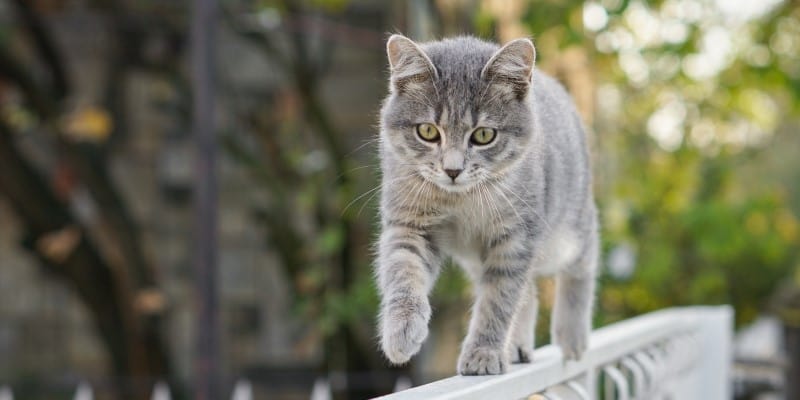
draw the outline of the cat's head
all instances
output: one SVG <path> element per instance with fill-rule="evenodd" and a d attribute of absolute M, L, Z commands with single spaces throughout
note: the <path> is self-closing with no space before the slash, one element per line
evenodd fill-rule
<path fill-rule="evenodd" d="M 382 144 L 384 152 L 389 152 L 399 171 L 418 175 L 449 192 L 463 192 L 486 180 L 497 178 L 521 156 L 532 134 L 532 111 L 528 100 L 535 57 L 535 49 L 530 39 L 517 39 L 502 47 L 470 37 L 463 37 L 436 42 L 417 44 L 402 35 L 392 35 L 387 42 L 387 52 L 391 69 L 390 93 L 381 110 Z"/>

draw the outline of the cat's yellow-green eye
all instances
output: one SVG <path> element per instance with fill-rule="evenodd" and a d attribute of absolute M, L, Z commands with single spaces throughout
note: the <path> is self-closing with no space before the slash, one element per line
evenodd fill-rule
<path fill-rule="evenodd" d="M 496 130 L 492 128 L 487 128 L 484 127 L 474 130 L 470 139 L 471 142 L 477 145 L 486 145 L 492 142 L 496 135 Z"/>
<path fill-rule="evenodd" d="M 440 136 L 438 129 L 434 125 L 426 123 L 421 124 L 417 125 L 416 130 L 418 135 L 425 141 L 434 142 L 439 140 Z"/>

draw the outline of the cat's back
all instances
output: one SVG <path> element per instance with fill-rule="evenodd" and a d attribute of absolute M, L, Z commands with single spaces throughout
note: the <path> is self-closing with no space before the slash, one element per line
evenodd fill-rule
<path fill-rule="evenodd" d="M 591 194 L 591 178 L 589 154 L 585 130 L 579 114 L 570 94 L 566 90 L 555 78 L 535 69 L 532 78 L 531 106 L 534 111 L 534 128 L 539 138 L 542 152 L 545 184 L 545 201 L 548 214 L 557 218 L 557 214 L 582 218 L 592 214 L 594 209 Z"/>
<path fill-rule="evenodd" d="M 542 133 L 547 139 L 552 140 L 568 139 L 572 145 L 581 147 L 585 146 L 585 136 L 583 127 L 577 110 L 571 96 L 559 81 L 538 69 L 534 69 L 532 79 L 532 92 L 531 101 L 537 123 L 541 125 Z"/>

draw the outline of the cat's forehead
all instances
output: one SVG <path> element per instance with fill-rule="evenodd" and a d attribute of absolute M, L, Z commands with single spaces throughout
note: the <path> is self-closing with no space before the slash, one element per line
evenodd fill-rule
<path fill-rule="evenodd" d="M 470 37 L 459 37 L 435 42 L 425 43 L 420 46 L 437 69 L 437 77 L 440 82 L 447 83 L 456 83 L 480 80 L 480 72 L 491 57 L 498 49 L 498 45 Z"/>

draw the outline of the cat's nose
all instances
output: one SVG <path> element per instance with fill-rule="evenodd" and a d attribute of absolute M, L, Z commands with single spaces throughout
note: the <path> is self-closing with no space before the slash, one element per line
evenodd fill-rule
<path fill-rule="evenodd" d="M 463 170 L 464 169 L 444 169 L 445 173 L 454 181 Z"/>

